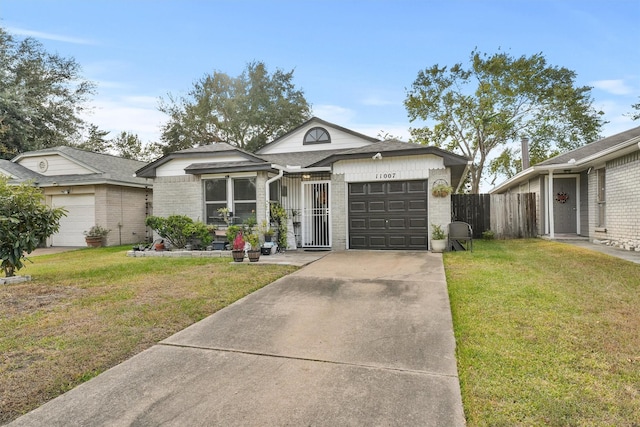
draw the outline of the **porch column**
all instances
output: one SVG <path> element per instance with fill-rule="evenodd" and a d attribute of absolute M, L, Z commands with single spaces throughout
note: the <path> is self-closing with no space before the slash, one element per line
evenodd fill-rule
<path fill-rule="evenodd" d="M 551 239 L 555 238 L 554 228 L 555 230 L 554 217 L 554 205 L 553 203 L 554 199 L 553 190 L 554 186 L 553 173 L 553 169 L 549 170 L 548 188 L 547 197 L 548 213 L 549 235 Z"/>

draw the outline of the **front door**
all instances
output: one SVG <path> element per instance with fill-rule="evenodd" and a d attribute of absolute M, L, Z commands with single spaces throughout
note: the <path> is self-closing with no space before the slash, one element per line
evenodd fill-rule
<path fill-rule="evenodd" d="M 564 178 L 554 178 L 553 183 L 554 190 L 553 195 L 553 211 L 555 228 L 554 233 L 562 233 L 573 234 L 577 233 L 577 211 L 576 188 L 576 177 Z"/>
<path fill-rule="evenodd" d="M 303 219 L 302 226 L 302 239 L 303 247 L 310 248 L 326 249 L 331 247 L 330 194 L 330 181 L 317 181 L 315 182 L 303 182 L 303 186 L 302 215 Z"/>

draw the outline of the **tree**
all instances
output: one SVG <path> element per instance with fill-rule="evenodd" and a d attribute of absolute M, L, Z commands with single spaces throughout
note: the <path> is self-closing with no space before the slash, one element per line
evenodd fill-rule
<path fill-rule="evenodd" d="M 149 144 L 145 146 L 140 139 L 137 134 L 122 131 L 117 137 L 110 140 L 111 149 L 119 156 L 126 159 L 130 159 L 142 161 L 150 161 L 160 156 L 161 155 L 161 151 L 157 144 Z"/>
<path fill-rule="evenodd" d="M 165 153 L 191 147 L 219 142 L 226 142 L 250 151 L 256 151 L 269 141 L 285 133 L 310 118 L 310 108 L 301 90 L 296 90 L 292 82 L 294 71 L 286 72 L 278 69 L 271 76 L 262 62 L 249 63 L 240 76 L 233 78 L 224 73 L 218 72 L 207 74 L 196 82 L 186 97 L 177 98 L 169 94 L 167 100 L 161 99 L 159 110 L 169 115 L 169 121 L 162 128 L 162 139 Z"/>
<path fill-rule="evenodd" d="M 632 104 L 631 108 L 632 107 L 635 111 L 636 112 L 629 113 L 628 116 L 630 116 L 632 120 L 639 120 L 640 118 L 640 102 L 635 104 Z"/>
<path fill-rule="evenodd" d="M 88 129 L 88 134 L 87 138 L 83 141 L 75 145 L 75 147 L 80 149 L 94 152 L 99 153 L 108 153 L 110 149 L 110 142 L 105 137 L 111 132 L 107 131 L 100 130 L 97 125 L 93 124 L 89 124 Z"/>
<path fill-rule="evenodd" d="M 411 121 L 419 119 L 426 121 L 426 126 L 410 130 L 414 142 L 439 146 L 464 155 L 473 161 L 469 173 L 471 192 L 477 193 L 491 154 L 500 149 L 497 162 L 492 164 L 491 172 L 497 174 L 501 172 L 510 175 L 515 174 L 519 163 L 516 157 L 518 150 L 508 146 L 525 136 L 531 140 L 531 163 L 535 164 L 560 151 L 572 149 L 597 139 L 602 125 L 601 112 L 594 110 L 590 93 L 591 87 L 574 87 L 575 71 L 548 65 L 542 54 L 514 58 L 502 52 L 488 56 L 475 50 L 470 55 L 470 67 L 466 70 L 460 62 L 449 68 L 435 65 L 420 72 L 405 100 L 405 104 Z"/>
<path fill-rule="evenodd" d="M 72 59 L 64 58 L 56 54 L 47 53 L 39 42 L 29 37 L 19 42 L 0 27 L 0 96 L 0 157 L 9 158 L 19 153 L 54 146 L 67 144 L 77 134 L 83 123 L 78 114 L 83 110 L 82 104 L 93 91 L 94 84 L 80 78 L 80 66 Z"/>
<path fill-rule="evenodd" d="M 63 208 L 52 208 L 44 205 L 41 191 L 28 183 L 23 183 L 19 185 L 9 185 L 6 177 L 0 177 L 0 255 L 1 265 L 7 277 L 13 276 L 15 270 L 21 269 L 24 265 L 25 254 L 31 253 L 38 245 L 42 241 L 58 231 L 60 218 L 66 214 Z"/>

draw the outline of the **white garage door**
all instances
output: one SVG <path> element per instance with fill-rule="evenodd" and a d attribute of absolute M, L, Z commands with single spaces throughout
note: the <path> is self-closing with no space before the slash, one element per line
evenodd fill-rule
<path fill-rule="evenodd" d="M 67 216 L 61 218 L 59 232 L 52 236 L 52 246 L 86 246 L 83 233 L 95 224 L 95 196 L 91 194 L 89 195 L 66 195 L 52 196 L 52 205 L 55 207 L 64 207 L 67 211 Z"/>

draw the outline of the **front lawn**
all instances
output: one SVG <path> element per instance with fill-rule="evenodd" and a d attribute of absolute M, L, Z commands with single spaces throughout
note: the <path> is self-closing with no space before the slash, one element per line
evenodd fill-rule
<path fill-rule="evenodd" d="M 457 359 L 465 413 L 469 426 L 640 426 L 640 265 L 565 244 L 541 240 L 512 240 L 508 241 L 478 241 L 472 253 L 446 253 L 444 257 L 457 345 Z"/>
<path fill-rule="evenodd" d="M 34 281 L 11 285 L 0 285 L 0 411 L 0 424 L 7 422 L 127 359 L 163 339 L 296 269 L 290 266 L 255 264 L 234 265 L 229 258 L 126 258 L 126 248 L 86 249 L 53 255 L 34 257 L 19 274 L 30 274 Z"/>

